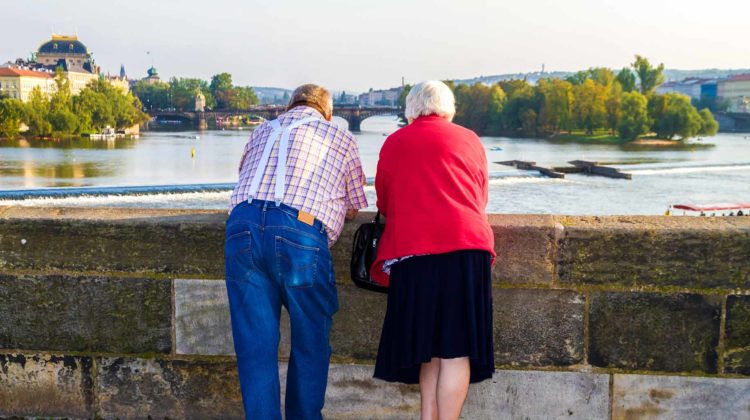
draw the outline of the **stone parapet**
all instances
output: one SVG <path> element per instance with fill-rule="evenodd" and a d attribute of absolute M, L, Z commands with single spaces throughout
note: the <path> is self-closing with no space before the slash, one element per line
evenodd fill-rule
<path fill-rule="evenodd" d="M 493 379 L 473 386 L 464 413 L 466 418 L 629 418 L 645 416 L 670 418 L 749 417 L 750 397 L 750 218 L 626 217 L 586 217 L 490 215 L 498 256 L 493 272 L 494 348 L 498 371 Z M 223 274 L 223 238 L 225 212 L 117 209 L 0 208 L 0 416 L 91 418 L 242 418 Z M 338 244 L 332 248 L 340 303 L 331 332 L 333 356 L 325 418 L 409 418 L 418 414 L 419 398 L 416 387 L 390 384 L 370 378 L 386 304 L 385 296 L 355 288 L 348 279 L 349 244 L 357 223 L 347 224 Z M 288 318 L 282 317 L 280 355 L 282 378 L 289 349 Z M 373 215 L 361 214 L 356 222 L 368 221 Z"/>

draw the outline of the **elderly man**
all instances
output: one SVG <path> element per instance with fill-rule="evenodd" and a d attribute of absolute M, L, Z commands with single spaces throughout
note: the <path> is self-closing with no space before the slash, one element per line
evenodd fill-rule
<path fill-rule="evenodd" d="M 241 387 L 246 417 L 256 419 L 281 419 L 278 356 L 280 309 L 283 305 L 289 313 L 291 324 L 291 352 L 288 365 L 286 396 L 286 419 L 320 419 L 324 401 L 330 354 L 329 333 L 338 302 L 330 248 L 340 235 L 345 218 L 353 218 L 358 210 L 367 206 L 363 188 L 365 181 L 356 142 L 350 132 L 332 123 L 332 97 L 323 87 L 307 84 L 295 90 L 285 113 L 275 120 L 264 123 L 255 130 L 245 148 L 240 165 L 239 181 L 231 197 L 231 212 L 227 222 L 225 248 L 226 280 Z"/>

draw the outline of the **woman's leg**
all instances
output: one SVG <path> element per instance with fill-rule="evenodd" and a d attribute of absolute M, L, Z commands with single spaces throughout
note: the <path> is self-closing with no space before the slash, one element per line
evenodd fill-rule
<path fill-rule="evenodd" d="M 437 396 L 438 416 L 440 420 L 454 420 L 459 418 L 464 403 L 467 395 L 470 381 L 470 364 L 468 356 L 450 359 L 439 359 L 439 373 L 437 385 Z"/>
<path fill-rule="evenodd" d="M 420 370 L 420 384 L 421 406 L 421 420 L 438 420 L 437 390 L 438 380 L 440 372 L 440 359 L 434 358 L 428 363 L 422 363 Z"/>

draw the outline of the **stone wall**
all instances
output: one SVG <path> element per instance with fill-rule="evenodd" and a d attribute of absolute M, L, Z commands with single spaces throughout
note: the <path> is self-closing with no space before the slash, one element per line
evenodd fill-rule
<path fill-rule="evenodd" d="M 498 259 L 493 271 L 495 353 L 498 371 L 493 379 L 471 387 L 464 418 L 750 418 L 750 218 L 492 216 L 491 221 L 495 234 Z M 223 276 L 223 212 L 113 209 L 0 208 L 0 417 L 137 418 L 242 418 L 242 409 L 234 360 Z M 356 224 L 348 224 L 339 244 L 333 248 L 341 306 L 332 330 L 333 359 L 325 414 L 327 418 L 416 418 L 420 406 L 417 388 L 375 381 L 370 377 L 385 306 L 385 297 L 354 288 L 348 281 L 348 245 Z M 288 326 L 283 322 L 279 370 L 284 377 L 289 346 Z M 372 216 L 360 215 L 358 223 Z"/>

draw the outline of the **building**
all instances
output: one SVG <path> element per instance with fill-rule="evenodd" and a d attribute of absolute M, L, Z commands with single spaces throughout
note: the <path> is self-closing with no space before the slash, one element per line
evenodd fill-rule
<path fill-rule="evenodd" d="M 146 81 L 147 83 L 152 84 L 160 83 L 161 81 L 156 68 L 152 66 L 147 71 L 148 76 L 142 80 Z"/>
<path fill-rule="evenodd" d="M 95 63 L 91 54 L 83 43 L 75 36 L 58 35 L 53 34 L 49 40 L 41 44 L 33 58 L 35 62 L 49 68 L 53 68 L 61 67 L 64 71 L 70 83 L 71 90 L 73 94 L 78 94 L 90 81 L 98 78 L 100 69 Z"/>
<path fill-rule="evenodd" d="M 719 99 L 727 102 L 729 112 L 744 113 L 750 113 L 750 74 L 735 75 L 719 81 L 717 85 L 717 95 Z"/>
<path fill-rule="evenodd" d="M 39 88 L 43 94 L 48 95 L 55 91 L 56 87 L 53 74 L 49 72 L 43 72 L 25 69 L 19 69 L 7 67 L 2 67 L 0 70 L 0 94 L 12 98 L 19 99 L 25 102 L 34 88 Z"/>
<path fill-rule="evenodd" d="M 680 81 L 670 81 L 659 86 L 655 91 L 660 94 L 673 93 L 678 93 L 686 95 L 696 100 L 700 99 L 702 95 L 703 85 L 712 83 L 716 83 L 716 81 L 711 79 L 697 78 L 687 78 Z"/>
<path fill-rule="evenodd" d="M 359 95 L 359 106 L 397 106 L 402 89 L 401 86 L 397 88 L 393 88 L 386 90 L 375 90 L 371 89 L 366 93 Z"/>

